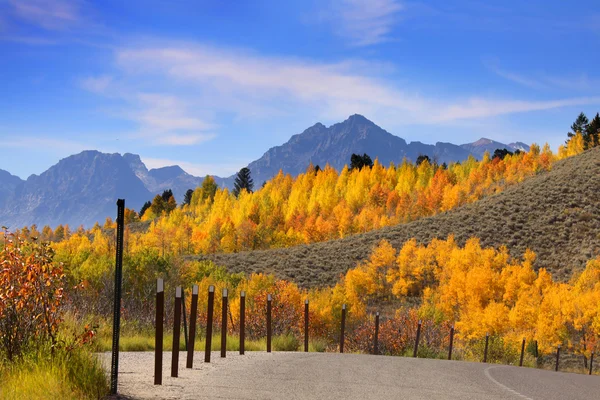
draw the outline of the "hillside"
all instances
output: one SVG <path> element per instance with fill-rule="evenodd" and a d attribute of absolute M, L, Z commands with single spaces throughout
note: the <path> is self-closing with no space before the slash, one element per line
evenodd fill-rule
<path fill-rule="evenodd" d="M 498 194 L 445 213 L 412 222 L 332 241 L 281 249 L 190 257 L 196 259 L 210 259 L 234 272 L 262 272 L 273 273 L 278 277 L 292 280 L 305 287 L 335 283 L 339 275 L 366 258 L 374 245 L 383 239 L 387 239 L 398 249 L 404 241 L 414 237 L 424 244 L 435 238 L 445 238 L 452 233 L 461 245 L 470 237 L 480 237 L 483 246 L 508 246 L 513 256 L 521 256 L 528 247 L 537 254 L 536 267 L 546 267 L 557 279 L 567 279 L 573 272 L 583 268 L 587 260 L 598 255 L 600 251 L 600 148 L 595 148 L 582 154 L 557 162 L 552 171 L 539 174 Z"/>

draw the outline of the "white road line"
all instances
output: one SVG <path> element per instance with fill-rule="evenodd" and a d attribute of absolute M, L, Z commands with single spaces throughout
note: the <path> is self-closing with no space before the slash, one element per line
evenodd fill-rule
<path fill-rule="evenodd" d="M 490 375 L 489 370 L 495 368 L 499 368 L 496 366 L 490 366 L 484 370 L 484 373 L 487 378 L 505 390 L 517 396 L 527 400 L 533 400 L 533 399 L 522 394 L 518 392 L 499 382 Z"/>

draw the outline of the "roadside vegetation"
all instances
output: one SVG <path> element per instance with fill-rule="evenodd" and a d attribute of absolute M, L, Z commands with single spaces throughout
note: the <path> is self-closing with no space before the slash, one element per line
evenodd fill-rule
<path fill-rule="evenodd" d="M 99 361 L 92 355 L 90 345 L 95 333 L 86 327 L 80 328 L 74 323 L 64 323 L 64 313 L 66 301 L 65 287 L 67 280 L 60 265 L 53 264 L 53 249 L 47 244 L 42 244 L 13 235 L 5 234 L 0 254 L 0 399 L 55 399 L 59 398 L 94 399 L 103 397 L 107 391 L 107 380 Z"/>

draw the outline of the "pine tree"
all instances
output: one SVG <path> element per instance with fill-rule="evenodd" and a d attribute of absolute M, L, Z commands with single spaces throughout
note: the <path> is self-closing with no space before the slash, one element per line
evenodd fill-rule
<path fill-rule="evenodd" d="M 139 215 L 140 219 L 143 216 L 146 211 L 152 204 L 150 201 L 146 201 L 140 210 Z"/>
<path fill-rule="evenodd" d="M 350 168 L 351 170 L 355 169 L 359 169 L 360 171 L 363 167 L 367 167 L 372 168 L 373 166 L 373 162 L 370 156 L 365 153 L 361 156 L 356 154 L 352 154 L 350 162 L 351 160 Z"/>
<path fill-rule="evenodd" d="M 595 117 L 589 123 L 584 134 L 584 138 L 586 149 L 597 146 L 600 139 L 600 113 L 597 113 Z"/>
<path fill-rule="evenodd" d="M 577 132 L 584 134 L 587 130 L 589 121 L 585 114 L 581 112 L 575 121 L 571 126 L 571 130 L 572 131 L 567 134 L 569 138 L 573 137 Z"/>
<path fill-rule="evenodd" d="M 431 160 L 430 160 L 429 156 L 425 155 L 419 155 L 416 160 L 416 164 L 417 166 L 421 164 L 422 162 L 426 161 L 430 164 L 431 164 Z"/>
<path fill-rule="evenodd" d="M 249 192 L 253 192 L 253 182 L 250 171 L 247 167 L 243 167 L 238 173 L 235 179 L 234 186 L 233 194 L 237 197 L 243 189 L 247 190 Z"/>
<path fill-rule="evenodd" d="M 163 191 L 163 192 L 161 196 L 165 203 L 169 201 L 170 197 L 173 197 L 173 194 L 171 189 L 170 189 Z"/>
<path fill-rule="evenodd" d="M 183 201 L 183 205 L 190 205 L 194 191 L 192 189 L 188 189 L 185 194 L 184 197 Z"/>

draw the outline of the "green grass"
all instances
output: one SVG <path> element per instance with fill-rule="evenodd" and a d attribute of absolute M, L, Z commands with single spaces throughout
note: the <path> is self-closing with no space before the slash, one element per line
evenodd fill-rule
<path fill-rule="evenodd" d="M 155 337 L 147 334 L 142 333 L 134 334 L 122 335 L 119 342 L 119 347 L 121 351 L 153 351 L 155 348 Z M 272 347 L 274 351 L 296 351 L 300 349 L 300 341 L 294 335 L 279 335 L 272 338 Z M 253 340 L 245 339 L 245 351 L 266 351 L 266 337 L 261 339 Z M 103 352 L 110 351 L 112 347 L 112 341 L 111 337 L 101 336 L 96 339 L 95 350 L 99 352 Z M 227 335 L 227 351 L 239 351 L 239 336 L 235 335 Z M 309 342 L 309 350 L 316 352 L 324 352 L 327 348 L 327 343 L 323 340 L 317 340 Z M 163 351 L 172 351 L 172 342 L 173 338 L 172 333 L 165 333 L 163 340 Z M 221 337 L 219 333 L 212 337 L 211 347 L 212 351 L 219 351 L 221 347 Z M 197 338 L 194 345 L 195 351 L 203 351 L 205 347 L 205 338 Z M 185 345 L 182 337 L 179 347 L 181 351 L 185 351 Z"/>
<path fill-rule="evenodd" d="M 0 369 L 0 399 L 99 399 L 108 393 L 108 381 L 100 363 L 93 354 L 86 350 L 78 349 L 70 352 L 59 350 L 55 352 L 54 357 L 50 357 L 48 350 L 40 350 L 24 356 L 22 360 L 12 364 L 4 364 Z"/>

